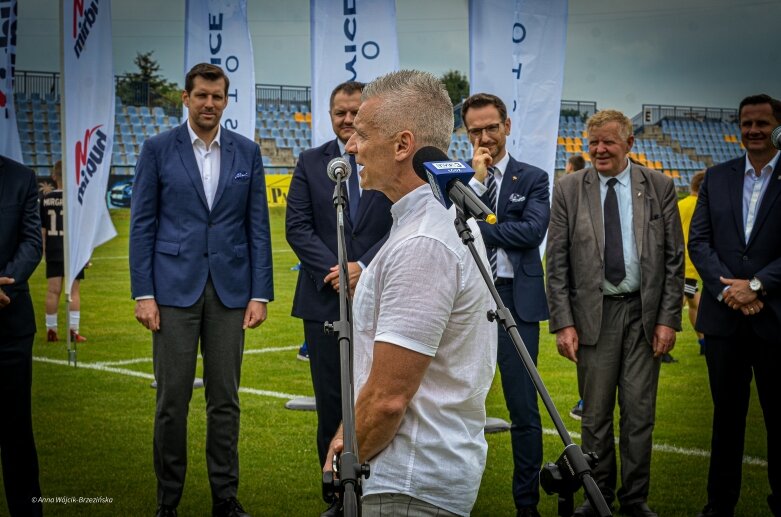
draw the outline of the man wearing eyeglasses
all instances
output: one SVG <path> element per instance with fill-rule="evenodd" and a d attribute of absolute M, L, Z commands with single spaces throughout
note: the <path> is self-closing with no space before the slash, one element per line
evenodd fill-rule
<path fill-rule="evenodd" d="M 505 150 L 506 139 L 512 129 L 503 100 L 493 95 L 479 92 L 465 100 L 462 107 L 462 117 L 475 150 L 471 163 L 476 174 L 469 184 L 498 217 L 497 224 L 478 223 L 487 249 L 497 290 L 515 320 L 526 348 L 536 364 L 539 344 L 539 322 L 548 319 L 548 313 L 539 248 L 545 236 L 550 216 L 548 175 L 541 169 L 516 160 Z M 514 463 L 513 494 L 518 516 L 538 516 L 536 506 L 539 500 L 539 485 L 538 476 L 542 460 L 542 433 L 536 390 L 507 332 L 500 329 L 498 333 L 498 362 L 506 404 L 511 418 L 511 435 Z"/>

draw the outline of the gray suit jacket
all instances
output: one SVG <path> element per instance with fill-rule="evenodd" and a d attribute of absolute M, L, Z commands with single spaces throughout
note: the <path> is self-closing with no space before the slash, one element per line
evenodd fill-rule
<path fill-rule="evenodd" d="M 593 346 L 599 338 L 602 315 L 602 284 L 604 277 L 604 230 L 598 173 L 593 167 L 560 178 L 554 187 L 546 254 L 547 268 L 547 290 L 550 315 L 550 331 L 555 332 L 567 326 L 575 326 L 580 344 Z M 632 164 L 631 177 L 635 242 L 640 263 L 640 287 L 643 327 L 646 338 L 652 343 L 654 328 L 658 323 L 681 331 L 681 308 L 684 278 L 683 238 L 674 184 L 671 178 L 651 169 Z"/>

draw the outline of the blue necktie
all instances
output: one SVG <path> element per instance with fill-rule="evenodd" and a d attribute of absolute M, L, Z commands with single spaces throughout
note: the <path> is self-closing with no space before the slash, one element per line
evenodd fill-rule
<path fill-rule="evenodd" d="M 610 178 L 607 182 L 608 189 L 605 197 L 603 213 L 604 219 L 605 242 L 604 249 L 605 277 L 613 286 L 618 286 L 626 276 L 624 260 L 620 216 L 616 191 L 615 186 L 618 181 L 616 178 Z"/>
<path fill-rule="evenodd" d="M 352 171 L 348 179 L 349 210 L 350 214 L 350 218 L 353 223 L 357 221 L 361 193 L 360 195 L 358 168 L 353 154 L 349 154 L 349 160 Z"/>

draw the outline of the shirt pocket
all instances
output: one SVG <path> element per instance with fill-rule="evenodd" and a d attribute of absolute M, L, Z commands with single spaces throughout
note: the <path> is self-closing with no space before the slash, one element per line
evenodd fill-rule
<path fill-rule="evenodd" d="M 375 276 L 371 267 L 363 270 L 356 288 L 353 305 L 354 325 L 357 332 L 374 332 L 376 325 L 376 320 L 375 283 Z"/>

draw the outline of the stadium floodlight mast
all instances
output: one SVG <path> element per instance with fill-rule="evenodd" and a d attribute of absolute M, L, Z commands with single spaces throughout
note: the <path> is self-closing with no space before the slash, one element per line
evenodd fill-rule
<path fill-rule="evenodd" d="M 340 384 L 343 421 L 343 451 L 333 460 L 333 471 L 323 473 L 322 487 L 324 501 L 333 504 L 338 496 L 342 503 L 344 517 L 356 517 L 360 514 L 359 509 L 361 490 L 361 478 L 368 478 L 370 472 L 369 465 L 360 463 L 358 454 L 355 427 L 353 369 L 352 365 L 353 349 L 352 313 L 349 292 L 349 277 L 344 229 L 344 208 L 347 201 L 345 184 L 351 172 L 351 165 L 342 157 L 337 157 L 330 161 L 327 167 L 327 175 L 336 183 L 333 195 L 333 203 L 336 211 L 339 282 L 339 295 L 340 319 L 336 322 L 325 322 L 324 329 L 327 334 L 336 334 L 338 338 L 340 357 Z"/>

